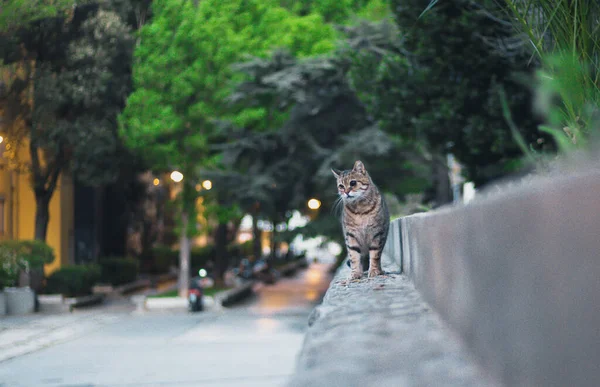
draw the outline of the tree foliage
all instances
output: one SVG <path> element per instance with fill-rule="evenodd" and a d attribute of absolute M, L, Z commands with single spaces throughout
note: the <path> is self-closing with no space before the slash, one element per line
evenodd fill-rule
<path fill-rule="evenodd" d="M 56 0 L 52 1 L 44 0 L 7 0 L 0 3 L 0 33 L 5 33 L 24 26 L 31 22 L 41 19 L 53 17 L 66 13 L 75 6 L 74 0 Z"/>
<path fill-rule="evenodd" d="M 135 91 L 128 100 L 127 106 L 121 117 L 121 134 L 128 146 L 140 153 L 158 170 L 179 169 L 184 173 L 181 201 L 183 218 L 194 212 L 197 193 L 194 187 L 198 181 L 200 170 L 218 166 L 220 157 L 213 149 L 215 145 L 226 143 L 228 139 L 219 122 L 229 119 L 247 123 L 266 119 L 264 109 L 250 109 L 244 112 L 235 111 L 227 98 L 236 83 L 242 80 L 231 66 L 248 55 L 263 56 L 278 46 L 288 47 L 301 56 L 330 51 L 333 46 L 334 30 L 323 22 L 319 15 L 311 14 L 298 16 L 279 6 L 277 1 L 239 0 L 205 0 L 198 3 L 179 0 L 158 0 L 153 3 L 153 21 L 141 30 L 141 42 L 136 51 L 136 64 L 134 68 Z M 210 196 L 217 196 L 220 209 L 231 204 L 236 195 L 225 189 L 226 185 L 217 181 Z M 185 235 L 195 232 L 195 223 L 190 222 Z M 224 252 L 222 237 L 216 252 Z M 219 235 L 223 235 L 224 226 L 219 224 Z M 218 213 L 233 213 L 228 211 Z"/>
<path fill-rule="evenodd" d="M 333 30 L 323 25 L 318 16 L 293 17 L 284 9 L 271 2 L 231 0 L 227 1 L 205 0 L 196 5 L 190 1 L 160 0 L 153 3 L 154 17 L 153 22 L 141 30 L 141 43 L 136 52 L 137 65 L 134 70 L 136 90 L 131 96 L 122 117 L 123 127 L 122 134 L 132 148 L 142 150 L 160 166 L 185 164 L 188 156 L 193 157 L 195 163 L 208 156 L 208 145 L 213 141 L 218 141 L 219 131 L 214 121 L 225 118 L 231 111 L 226 99 L 236 78 L 231 66 L 247 55 L 264 55 L 277 46 L 291 47 L 299 53 L 305 55 L 331 50 Z M 185 144 L 179 149 L 181 134 L 185 135 Z M 192 148 L 199 152 L 189 152 Z"/>
<path fill-rule="evenodd" d="M 337 196 L 330 169 L 350 167 L 357 158 L 365 160 L 374 179 L 383 189 L 400 194 L 419 190 L 428 185 L 428 180 L 411 164 L 410 157 L 417 156 L 396 139 L 384 132 L 373 122 L 351 86 L 348 75 L 353 62 L 343 53 L 299 60 L 287 52 L 278 52 L 268 59 L 256 58 L 238 67 L 248 76 L 247 81 L 241 84 L 233 95 L 235 102 L 250 105 L 268 102 L 271 108 L 290 112 L 278 129 L 266 133 L 253 131 L 249 128 L 232 129 L 233 140 L 223 149 L 223 161 L 245 178 L 241 187 L 247 203 L 254 207 L 253 215 L 265 218 L 275 223 L 286 222 L 296 208 L 313 217 L 312 227 L 301 231 L 326 234 L 337 239 L 339 232 L 333 210 Z M 312 213 L 306 208 L 306 200 L 314 196 L 322 202 L 320 214 Z M 410 188 L 407 180 L 415 184 Z"/>
<path fill-rule="evenodd" d="M 8 143 L 16 150 L 18 144 L 28 144 L 31 162 L 23 166 L 31 171 L 33 187 L 37 201 L 35 238 L 45 240 L 48 217 L 48 205 L 62 172 L 71 171 L 77 180 L 93 185 L 112 181 L 116 176 L 124 153 L 117 136 L 116 119 L 131 88 L 130 76 L 131 56 L 135 42 L 131 27 L 126 21 L 133 8 L 107 2 L 100 5 L 88 4 L 76 7 L 69 14 L 37 19 L 12 34 L 4 54 L 6 81 L 3 85 L 3 105 L 4 129 Z"/>
<path fill-rule="evenodd" d="M 530 56 L 519 40 L 514 38 L 510 23 L 501 18 L 503 14 L 494 1 L 475 3 L 465 0 L 449 2 L 440 2 L 421 16 L 424 10 L 423 3 L 418 1 L 392 1 L 396 23 L 400 32 L 396 43 L 388 43 L 395 55 L 384 54 L 381 62 L 374 61 L 373 73 L 377 74 L 378 82 L 372 82 L 370 96 L 375 115 L 383 118 L 389 129 L 405 137 L 419 140 L 432 150 L 443 153 L 453 153 L 466 167 L 467 176 L 479 185 L 514 170 L 521 153 L 515 142 L 502 113 L 499 91 L 504 90 L 518 126 L 529 143 L 538 145 L 538 140 L 546 143 L 549 139 L 537 131 L 537 121 L 532 115 L 531 94 L 518 75 L 530 72 L 529 62 Z M 363 77 L 361 85 L 369 84 L 369 78 Z"/>

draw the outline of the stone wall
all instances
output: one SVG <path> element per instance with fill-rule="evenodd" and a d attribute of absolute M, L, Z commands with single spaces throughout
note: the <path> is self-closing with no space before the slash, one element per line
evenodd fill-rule
<path fill-rule="evenodd" d="M 511 386 L 600 386 L 600 241 L 600 171 L 588 169 L 584 172 L 549 178 L 540 178 L 487 195 L 470 203 L 398 219 L 392 223 L 384 258 L 385 277 L 347 282 L 348 269 L 343 264 L 321 304 L 313 313 L 303 349 L 298 358 L 298 368 L 289 386 L 488 386 L 497 384 Z"/>
<path fill-rule="evenodd" d="M 357 281 L 347 281 L 349 270 L 345 264 L 339 269 L 326 294 L 322 304 L 315 309 L 309 319 L 310 326 L 298 359 L 296 371 L 289 383 L 288 387 L 395 387 L 418 386 L 453 387 L 496 386 L 475 363 L 463 345 L 423 300 L 407 277 L 395 271 L 397 263 L 386 257 L 382 265 L 388 275 Z"/>
<path fill-rule="evenodd" d="M 576 176 L 539 180 L 465 205 L 401 219 L 402 268 L 424 298 L 460 336 L 485 369 L 508 386 L 600 386 L 600 217 L 600 171 L 589 170 Z"/>

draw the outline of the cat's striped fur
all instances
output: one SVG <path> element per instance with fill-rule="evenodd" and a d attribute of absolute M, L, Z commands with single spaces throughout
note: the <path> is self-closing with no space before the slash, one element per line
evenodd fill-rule
<path fill-rule="evenodd" d="M 344 205 L 341 218 L 345 241 L 350 260 L 351 274 L 351 279 L 360 279 L 363 274 L 363 267 L 367 266 L 368 259 L 368 276 L 373 277 L 384 273 L 381 268 L 381 259 L 382 251 L 386 242 L 389 228 L 389 213 L 383 197 L 373 182 L 361 161 L 356 161 L 352 170 L 339 171 L 331 170 L 337 180 L 338 192 Z"/>

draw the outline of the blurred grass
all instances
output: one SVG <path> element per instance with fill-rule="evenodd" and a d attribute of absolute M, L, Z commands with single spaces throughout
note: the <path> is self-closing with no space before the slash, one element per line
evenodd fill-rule
<path fill-rule="evenodd" d="M 203 294 L 206 296 L 214 296 L 216 293 L 227 290 L 232 289 L 232 287 L 223 287 L 213 286 L 215 287 L 207 288 L 203 289 Z M 158 298 L 177 297 L 178 295 L 178 289 L 174 289 L 154 295 L 147 296 L 150 298 Z"/>

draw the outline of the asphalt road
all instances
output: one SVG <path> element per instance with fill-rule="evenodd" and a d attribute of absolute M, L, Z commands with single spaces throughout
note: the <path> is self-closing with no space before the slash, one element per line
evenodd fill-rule
<path fill-rule="evenodd" d="M 291 278 L 281 280 L 274 285 L 261 287 L 255 296 L 242 305 L 220 311 L 196 313 L 176 312 L 156 312 L 137 314 L 125 309 L 109 308 L 105 311 L 83 312 L 71 323 L 79 325 L 101 318 L 103 322 L 84 334 L 55 345 L 0 363 L 0 387 L 98 387 L 149 386 L 267 387 L 284 385 L 294 368 L 296 355 L 301 347 L 308 315 L 320 296 L 327 288 L 330 278 L 324 265 L 314 264 Z M 71 320 L 67 315 L 60 324 L 65 330 Z M 52 318 L 39 315 L 39 319 Z"/>

